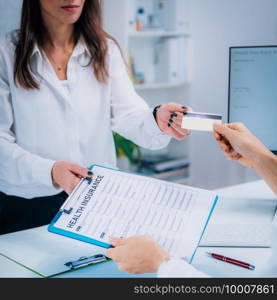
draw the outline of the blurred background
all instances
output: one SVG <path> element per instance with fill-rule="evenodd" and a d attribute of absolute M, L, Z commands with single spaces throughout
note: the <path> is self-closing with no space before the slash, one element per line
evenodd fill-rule
<path fill-rule="evenodd" d="M 169 102 L 175 102 L 191 107 L 196 111 L 208 112 L 222 115 L 227 122 L 228 96 L 229 46 L 240 46 L 277 45 L 277 0 L 115 0 L 102 0 L 103 8 L 103 19 L 105 30 L 117 39 L 130 66 L 130 76 L 136 90 L 148 103 L 150 107 Z M 224 187 L 258 179 L 252 171 L 244 169 L 237 164 L 226 160 L 216 144 L 211 133 L 195 132 L 184 142 L 172 141 L 166 150 L 151 152 L 141 149 L 119 136 L 115 135 L 119 167 L 137 171 L 143 174 L 167 180 L 209 189 Z M 20 20 L 21 0 L 0 0 L 0 34 L 4 34 L 10 30 L 17 28 Z"/>

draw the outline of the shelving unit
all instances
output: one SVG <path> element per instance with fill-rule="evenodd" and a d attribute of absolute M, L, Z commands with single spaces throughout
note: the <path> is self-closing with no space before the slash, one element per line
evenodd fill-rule
<path fill-rule="evenodd" d="M 181 82 L 173 83 L 157 83 L 143 84 L 139 84 L 135 85 L 135 89 L 138 91 L 148 90 L 163 89 L 171 89 L 178 88 L 182 87 L 186 85 L 187 85 L 188 87 L 189 83 L 185 81 Z"/>
<path fill-rule="evenodd" d="M 130 32 L 129 35 L 130 38 L 134 37 L 138 38 L 137 37 L 143 38 L 148 37 L 152 38 L 153 37 L 174 37 L 183 36 L 189 38 L 190 36 L 190 35 L 184 32 L 169 31 L 161 30 L 145 30 L 147 31 L 135 32 Z"/>
<path fill-rule="evenodd" d="M 157 105 L 172 102 L 188 105 L 190 81 L 190 55 L 191 41 L 189 15 L 189 0 L 102 0 L 104 12 L 104 26 L 106 31 L 110 34 L 115 37 L 121 46 L 127 61 L 131 62 L 133 73 L 132 77 L 135 89 L 141 97 L 147 101 L 150 107 L 154 107 Z M 180 142 L 173 141 L 167 148 L 167 149 L 155 152 L 155 156 L 161 155 L 165 155 L 171 158 L 188 158 L 188 141 Z M 138 9 L 144 10 L 144 26 L 138 26 Z M 181 182 L 187 184 L 189 183 L 189 178 L 184 178 Z M 149 155 L 150 152 L 142 149 L 142 155 Z"/>

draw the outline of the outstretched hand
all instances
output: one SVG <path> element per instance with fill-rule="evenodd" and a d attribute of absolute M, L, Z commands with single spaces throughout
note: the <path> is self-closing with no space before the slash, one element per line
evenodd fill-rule
<path fill-rule="evenodd" d="M 231 123 L 233 124 L 218 125 L 214 125 L 214 135 L 221 149 L 229 160 L 233 160 L 237 161 L 246 167 L 250 168 L 254 168 L 255 163 L 258 155 L 260 154 L 270 152 L 243 124 L 239 123 Z"/>
<path fill-rule="evenodd" d="M 168 254 L 151 238 L 147 236 L 134 236 L 136 237 L 125 238 L 127 239 L 113 238 L 109 242 L 116 248 L 107 249 L 106 255 L 118 263 L 118 266 L 121 271 L 125 271 L 134 274 L 148 273 L 152 273 L 156 272 L 161 264 L 169 258 Z"/>
<path fill-rule="evenodd" d="M 83 177 L 92 177 L 92 172 L 85 168 L 76 164 L 70 162 L 64 161 L 59 161 L 54 163 L 54 165 L 52 169 L 52 177 L 53 183 L 56 187 L 61 188 L 68 194 L 72 194 L 71 193 L 78 184 Z"/>
<path fill-rule="evenodd" d="M 190 111 L 191 111 L 191 109 L 175 103 L 168 103 L 170 104 L 165 104 L 160 107 L 157 111 L 156 118 L 157 124 L 161 131 L 176 139 L 180 141 L 185 139 L 191 133 L 189 130 L 183 129 L 181 127 L 183 117 L 185 112 Z"/>

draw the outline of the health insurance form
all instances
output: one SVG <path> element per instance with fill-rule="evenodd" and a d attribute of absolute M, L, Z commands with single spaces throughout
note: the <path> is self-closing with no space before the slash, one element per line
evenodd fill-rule
<path fill-rule="evenodd" d="M 67 213 L 63 213 L 53 226 L 55 227 L 105 243 L 109 246 L 109 237 L 128 237 L 138 235 L 148 235 L 155 239 L 170 255 L 190 259 L 193 255 L 203 233 L 216 202 L 217 196 L 212 192 L 194 188 L 115 170 L 108 169 L 100 166 L 93 166 L 93 179 L 90 184 L 84 179 L 68 199 L 63 207 Z"/>

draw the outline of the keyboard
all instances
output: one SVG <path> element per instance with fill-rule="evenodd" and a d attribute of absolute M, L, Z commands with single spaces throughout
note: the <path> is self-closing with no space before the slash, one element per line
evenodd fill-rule
<path fill-rule="evenodd" d="M 270 223 L 266 224 L 212 224 L 208 225 L 207 229 L 202 238 L 199 245 L 201 247 L 223 246 L 230 247 L 271 247 L 271 236 L 272 226 Z"/>

